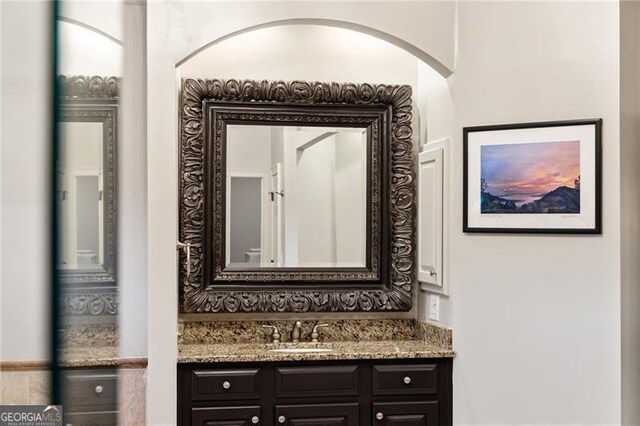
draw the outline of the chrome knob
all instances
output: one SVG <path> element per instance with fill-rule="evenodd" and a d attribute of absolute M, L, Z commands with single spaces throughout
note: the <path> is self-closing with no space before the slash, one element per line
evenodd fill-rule
<path fill-rule="evenodd" d="M 286 417 L 282 415 L 281 414 L 278 418 L 278 422 L 282 424 L 284 424 L 286 421 Z"/>
<path fill-rule="evenodd" d="M 404 383 L 408 385 L 409 384 L 411 383 L 411 378 L 409 376 L 405 376 L 403 380 Z"/>
<path fill-rule="evenodd" d="M 96 394 L 101 394 L 103 391 L 103 387 L 100 385 L 99 385 L 95 387 L 95 390 L 94 388 Z"/>
<path fill-rule="evenodd" d="M 258 416 L 253 416 L 251 420 L 252 423 L 254 424 L 258 424 L 259 422 L 260 421 Z"/>
<path fill-rule="evenodd" d="M 230 389 L 231 385 L 232 384 L 228 381 L 224 381 L 222 385 L 223 388 L 226 389 Z"/>
<path fill-rule="evenodd" d="M 376 418 L 377 420 L 381 420 L 385 417 L 384 416 L 382 412 L 378 412 L 377 414 L 376 412 Z"/>

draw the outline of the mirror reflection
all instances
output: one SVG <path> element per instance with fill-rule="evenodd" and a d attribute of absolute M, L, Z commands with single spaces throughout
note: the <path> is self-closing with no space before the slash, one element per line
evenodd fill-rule
<path fill-rule="evenodd" d="M 367 131 L 363 128 L 346 128 L 249 125 L 227 125 L 226 132 L 227 166 L 226 181 L 226 263 L 228 268 L 283 267 L 366 267 Z"/>
<path fill-rule="evenodd" d="M 61 247 L 58 264 L 61 269 L 87 269 L 102 268 L 104 255 L 103 186 L 103 124 L 99 122 L 60 122 L 61 146 L 58 171 L 59 175 L 59 182 L 58 194 Z"/>

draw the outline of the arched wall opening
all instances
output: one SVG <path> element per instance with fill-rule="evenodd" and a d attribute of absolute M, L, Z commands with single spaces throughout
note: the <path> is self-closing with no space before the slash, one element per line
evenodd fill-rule
<path fill-rule="evenodd" d="M 69 18 L 61 18 L 58 23 L 59 31 L 59 47 L 58 72 L 62 75 L 88 75 L 111 76 L 121 76 L 124 53 L 123 42 L 105 32 L 83 23 Z"/>
<path fill-rule="evenodd" d="M 179 109 L 180 79 L 186 77 L 326 80 L 381 83 L 407 83 L 414 88 L 415 142 L 422 144 L 452 135 L 452 98 L 449 79 L 397 44 L 363 31 L 303 21 L 297 18 L 318 16 L 355 22 L 394 35 L 426 51 L 453 70 L 455 8 L 450 4 L 419 3 L 391 7 L 385 4 L 372 4 L 364 14 L 362 8 L 343 3 L 327 8 L 322 4 L 293 3 L 284 7 L 274 7 L 270 4 L 257 4 L 249 9 L 241 4 L 195 3 L 153 3 L 148 5 L 147 87 L 148 189 L 148 229 L 154 229 L 148 236 L 149 293 L 148 340 L 149 357 L 147 407 L 148 422 L 166 424 L 175 420 L 175 393 L 167 390 L 175 389 L 177 342 L 171 330 L 179 331 L 181 321 L 239 319 L 237 315 L 179 315 L 176 309 L 179 303 L 176 281 L 178 263 L 175 250 L 178 222 L 177 208 Z M 274 31 L 285 44 L 266 43 L 267 31 Z M 367 56 L 357 47 L 358 41 L 372 43 Z M 366 313 L 345 313 L 342 318 L 369 318 Z M 399 318 L 398 313 L 379 313 L 376 318 Z M 319 34 L 335 34 L 327 40 L 318 39 Z M 290 319 L 291 315 L 281 314 L 270 318 Z M 285 21 L 289 24 L 277 26 L 264 24 Z M 404 317 L 409 318 L 421 314 L 415 310 Z"/>
<path fill-rule="evenodd" d="M 422 146 L 428 143 L 440 141 L 451 136 L 453 119 L 453 101 L 448 79 L 424 61 L 425 54 L 418 56 L 415 52 L 388 40 L 352 29 L 309 23 L 288 23 L 278 26 L 269 25 L 237 32 L 212 42 L 190 54 L 176 66 L 176 83 L 178 87 L 182 78 L 210 78 L 229 79 L 329 81 L 363 83 L 398 84 L 410 85 L 413 89 L 413 122 L 415 151 L 419 152 Z M 416 289 L 417 299 L 414 309 L 408 316 L 426 318 L 424 313 L 428 295 Z M 448 303 L 443 301 L 443 311 L 447 311 Z"/>
<path fill-rule="evenodd" d="M 178 80 L 182 78 L 204 78 L 333 81 L 363 83 L 407 84 L 413 87 L 415 141 L 418 146 L 450 136 L 453 116 L 452 97 L 447 76 L 451 74 L 445 67 L 424 52 L 396 38 L 361 26 L 351 25 L 359 30 L 345 28 L 345 23 L 336 27 L 336 21 L 322 20 L 287 20 L 246 29 L 220 38 L 191 53 L 176 66 Z"/>

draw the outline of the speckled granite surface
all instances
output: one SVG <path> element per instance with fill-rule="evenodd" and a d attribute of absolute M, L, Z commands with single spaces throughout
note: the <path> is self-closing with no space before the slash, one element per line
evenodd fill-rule
<path fill-rule="evenodd" d="M 86 346 L 84 347 L 77 347 L 64 349 L 61 354 L 61 365 L 65 367 L 85 367 L 108 366 L 117 366 L 119 361 L 118 354 L 118 348 L 115 346 Z"/>
<path fill-rule="evenodd" d="M 451 329 L 445 327 L 430 323 L 420 321 L 416 321 L 415 323 L 417 338 L 435 345 L 442 348 L 451 349 L 453 348 L 453 333 Z"/>
<path fill-rule="evenodd" d="M 68 348 L 62 351 L 61 356 L 61 366 L 66 367 L 103 367 L 112 366 L 122 368 L 145 368 L 147 363 L 147 358 L 123 358 L 118 356 L 118 348 L 114 346 L 89 346 L 83 347 Z"/>
<path fill-rule="evenodd" d="M 313 321 L 303 322 L 301 343 L 295 344 L 287 342 L 294 321 L 276 321 L 272 322 L 254 321 L 188 322 L 179 324 L 178 347 L 178 362 L 242 362 L 377 359 L 453 357 L 452 330 L 437 325 L 411 320 L 336 320 L 321 322 L 328 323 L 329 327 L 321 329 L 319 344 L 308 343 Z M 62 366 L 67 367 L 88 367 L 117 366 L 121 368 L 144 368 L 147 359 L 130 359 L 118 357 L 116 328 L 112 325 L 71 326 L 65 330 L 68 344 L 62 353 Z M 270 330 L 261 328 L 264 323 L 278 326 L 282 335 L 282 344 L 270 344 Z M 330 351 L 297 353 L 271 351 L 284 348 L 330 349 Z"/>
<path fill-rule="evenodd" d="M 283 342 L 288 341 L 294 321 L 223 321 L 213 322 L 185 322 L 179 324 L 178 344 L 227 343 L 270 343 L 271 329 L 261 327 L 267 324 L 278 326 Z M 320 341 L 392 340 L 412 340 L 420 337 L 413 320 L 342 320 L 324 321 L 319 322 L 330 325 L 320 330 Z M 303 321 L 302 328 L 301 341 L 308 340 L 315 321 Z"/>
<path fill-rule="evenodd" d="M 314 344 L 306 343 L 262 344 L 258 343 L 240 344 L 197 344 L 179 345 L 178 363 L 203 362 L 249 362 L 282 361 L 344 360 L 369 359 L 433 358 L 454 357 L 454 351 L 437 347 L 421 340 L 407 340 L 405 341 L 368 341 L 346 342 L 331 342 Z M 277 352 L 272 350 L 285 348 L 330 349 L 326 352 L 307 352 L 303 353 Z"/>
<path fill-rule="evenodd" d="M 321 321 L 330 325 L 322 329 L 319 343 L 308 343 L 310 332 L 314 322 L 303 323 L 301 342 L 296 344 L 288 342 L 293 321 L 264 322 L 256 321 L 228 322 L 199 322 L 183 323 L 179 325 L 178 363 L 203 362 L 252 362 L 375 359 L 420 358 L 453 357 L 452 330 L 437 325 L 410 320 L 340 320 L 336 321 Z M 282 342 L 278 344 L 269 343 L 270 330 L 260 327 L 264 324 L 272 324 L 278 326 L 282 335 Z M 326 351 L 292 352 L 279 352 L 273 350 L 288 348 L 319 349 Z"/>
<path fill-rule="evenodd" d="M 60 333 L 60 337 L 65 347 L 69 348 L 78 347 L 98 346 L 103 347 L 116 347 L 118 344 L 118 335 L 117 324 L 113 323 L 107 323 L 103 324 L 66 324 Z"/>

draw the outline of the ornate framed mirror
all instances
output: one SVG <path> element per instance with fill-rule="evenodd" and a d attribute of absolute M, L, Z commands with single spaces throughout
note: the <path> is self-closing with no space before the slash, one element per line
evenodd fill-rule
<path fill-rule="evenodd" d="M 117 177 L 118 91 L 119 81 L 116 77 L 84 76 L 60 76 L 58 80 L 61 106 L 59 117 L 60 145 L 57 168 L 58 176 L 58 187 L 56 191 L 60 223 L 58 225 L 60 243 L 57 262 L 59 276 L 63 287 L 61 308 L 64 315 L 113 315 L 117 313 L 116 248 L 117 228 L 116 205 Z"/>
<path fill-rule="evenodd" d="M 411 90 L 409 86 L 307 82 L 284 82 L 183 79 L 181 97 L 180 192 L 180 242 L 187 250 L 181 251 L 180 284 L 181 311 L 185 313 L 210 312 L 303 312 L 404 311 L 412 309 L 415 254 L 414 159 L 411 120 Z"/>

